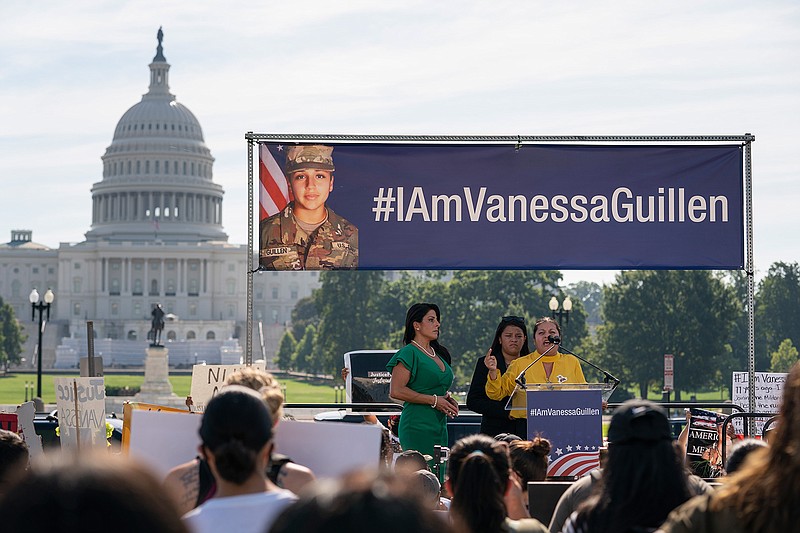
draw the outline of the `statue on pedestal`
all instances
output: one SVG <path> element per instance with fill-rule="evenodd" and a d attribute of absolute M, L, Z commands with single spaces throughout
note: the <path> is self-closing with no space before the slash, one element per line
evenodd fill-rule
<path fill-rule="evenodd" d="M 161 343 L 161 336 L 165 323 L 164 316 L 165 318 L 165 313 L 160 303 L 157 303 L 151 313 L 152 316 L 151 329 L 148 335 L 151 341 L 151 346 L 164 346 Z"/>

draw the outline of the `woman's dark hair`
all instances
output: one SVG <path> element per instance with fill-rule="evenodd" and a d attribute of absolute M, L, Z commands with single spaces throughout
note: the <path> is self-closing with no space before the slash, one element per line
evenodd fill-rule
<path fill-rule="evenodd" d="M 507 444 L 482 434 L 475 434 L 460 439 L 452 448 L 447 468 L 451 490 L 453 495 L 450 509 L 455 523 L 472 532 L 499 531 L 506 517 L 506 509 L 504 498 L 508 485 L 510 463 Z"/>
<path fill-rule="evenodd" d="M 403 339 L 404 344 L 409 344 L 415 338 L 415 329 L 413 325 L 414 322 L 422 322 L 423 318 L 432 309 L 435 313 L 437 321 L 441 322 L 440 312 L 439 308 L 436 304 L 426 303 L 415 303 L 407 311 L 405 322 L 405 327 Z M 431 348 L 444 360 L 450 365 L 451 363 L 451 356 L 447 348 L 440 344 L 437 339 L 430 342 Z"/>
<path fill-rule="evenodd" d="M 187 531 L 169 497 L 157 479 L 146 469 L 133 461 L 103 454 L 75 460 L 65 456 L 53 464 L 39 464 L 13 487 L 0 501 L 0 514 L 4 531 L 12 532 L 65 531 L 78 531 L 86 533 L 102 533 L 112 530 L 118 533 L 183 533 Z M 98 511 L 113 520 L 113 525 L 98 515 Z"/>
<path fill-rule="evenodd" d="M 683 459 L 679 446 L 675 441 L 663 439 L 654 441 L 632 441 L 619 444 L 608 444 L 608 455 L 600 482 L 596 484 L 593 494 L 578 510 L 577 525 L 585 530 L 596 532 L 611 532 L 630 531 L 636 528 L 656 528 L 661 525 L 671 511 L 689 499 L 690 495 Z"/>
<path fill-rule="evenodd" d="M 383 533 L 446 533 L 451 531 L 448 522 L 438 517 L 430 510 L 423 507 L 417 496 L 413 494 L 402 478 L 382 476 L 376 477 L 368 472 L 355 472 L 346 475 L 337 481 L 329 480 L 320 482 L 317 486 L 283 511 L 274 522 L 268 533 L 293 533 L 297 532 L 312 533 L 377 531 Z"/>
<path fill-rule="evenodd" d="M 245 482 L 255 471 L 258 454 L 272 438 L 272 422 L 269 411 L 260 396 L 253 390 L 239 386 L 227 386 L 206 405 L 199 433 L 204 447 L 213 454 L 219 475 L 225 480 L 239 485 Z"/>
<path fill-rule="evenodd" d="M 544 323 L 553 323 L 557 329 L 560 336 L 562 334 L 561 327 L 558 321 L 550 317 L 542 317 L 537 319 L 534 325 L 533 331 L 533 335 L 535 335 L 538 328 Z"/>
<path fill-rule="evenodd" d="M 500 338 L 507 327 L 512 326 L 520 328 L 525 336 L 522 347 L 521 348 L 520 355 L 526 355 L 531 352 L 528 343 L 528 333 L 523 317 L 509 316 L 507 317 L 503 317 L 496 330 L 491 348 L 492 354 L 498 357 L 502 355 L 502 350 L 500 342 Z"/>
<path fill-rule="evenodd" d="M 527 487 L 527 483 L 531 481 L 543 481 L 546 479 L 548 464 L 548 456 L 551 450 L 551 442 L 545 438 L 540 437 L 536 437 L 532 440 L 520 440 L 514 441 L 509 444 L 509 449 L 513 470 L 520 478 L 523 488 Z"/>

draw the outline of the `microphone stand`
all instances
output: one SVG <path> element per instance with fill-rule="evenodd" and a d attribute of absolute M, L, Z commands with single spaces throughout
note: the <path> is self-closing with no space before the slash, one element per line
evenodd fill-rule
<path fill-rule="evenodd" d="M 512 402 L 514 397 L 518 390 L 524 390 L 526 385 L 525 374 L 530 368 L 550 352 L 557 345 L 553 342 L 550 347 L 542 354 L 541 354 L 523 369 L 523 371 L 519 374 L 515 380 L 515 388 L 512 392 L 505 407 L 506 410 L 510 410 L 509 407 Z"/>
<path fill-rule="evenodd" d="M 614 383 L 612 391 L 620 384 L 620 380 L 612 375 L 607 371 L 592 363 L 586 359 L 571 351 L 560 344 L 560 347 L 562 351 L 571 355 L 577 358 L 581 361 L 584 362 L 604 375 L 604 383 L 608 384 L 608 383 L 612 382 Z"/>

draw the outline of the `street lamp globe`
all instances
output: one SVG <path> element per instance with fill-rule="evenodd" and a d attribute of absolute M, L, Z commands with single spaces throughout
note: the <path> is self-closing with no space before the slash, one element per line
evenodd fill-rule
<path fill-rule="evenodd" d="M 36 304 L 39 300 L 40 296 L 36 288 L 33 288 L 29 296 L 29 300 L 32 304 Z"/>
<path fill-rule="evenodd" d="M 53 289 L 48 288 L 44 295 L 44 302 L 47 304 L 51 304 L 54 300 L 55 296 L 53 291 L 51 290 Z M 37 298 L 38 300 L 38 296 L 37 294 Z"/>
<path fill-rule="evenodd" d="M 550 300 L 548 305 L 550 310 L 554 312 L 558 309 L 559 305 L 557 298 L 553 295 Z"/>
<path fill-rule="evenodd" d="M 568 312 L 572 310 L 572 304 L 571 300 L 569 296 L 567 296 L 564 300 L 562 304 L 562 308 L 566 311 Z"/>

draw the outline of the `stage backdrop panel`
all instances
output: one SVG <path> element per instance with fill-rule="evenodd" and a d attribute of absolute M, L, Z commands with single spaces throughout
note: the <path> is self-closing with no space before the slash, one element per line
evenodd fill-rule
<path fill-rule="evenodd" d="M 358 269 L 742 269 L 744 264 L 744 231 L 743 150 L 742 145 L 519 145 L 391 144 L 354 144 L 327 142 L 333 148 L 334 184 L 326 205 L 358 229 Z M 263 143 L 259 148 L 262 171 L 262 199 L 267 198 L 264 176 L 268 175 L 271 189 L 285 180 L 282 171 L 289 143 Z M 268 216 L 262 202 L 261 218 Z"/>

